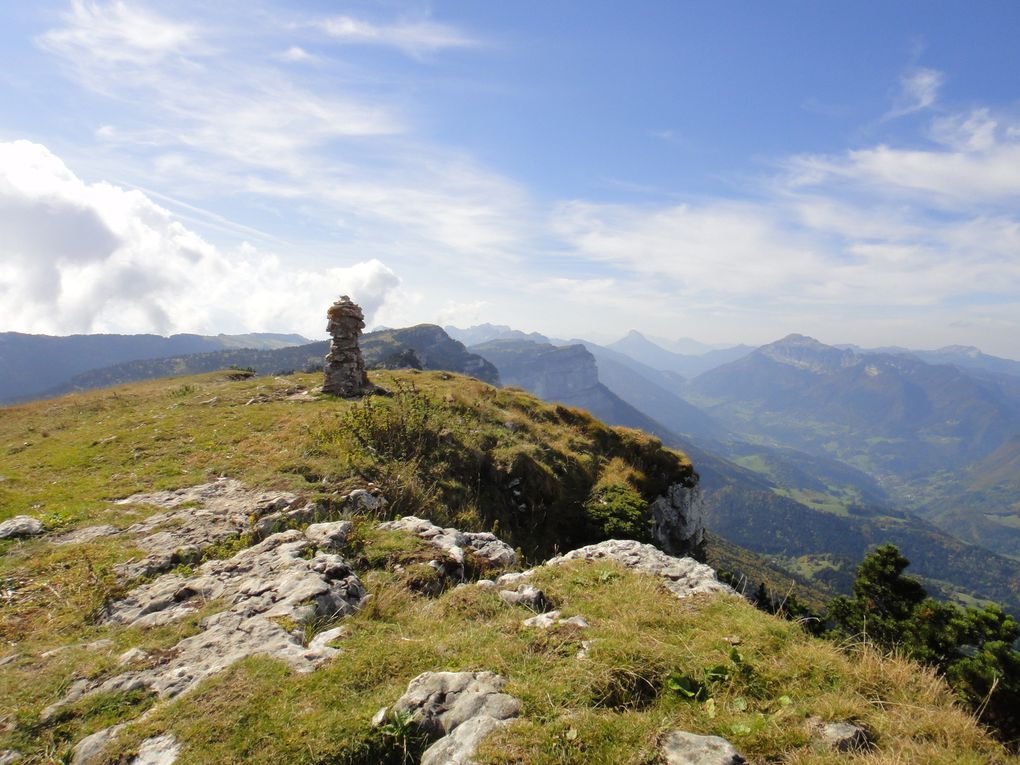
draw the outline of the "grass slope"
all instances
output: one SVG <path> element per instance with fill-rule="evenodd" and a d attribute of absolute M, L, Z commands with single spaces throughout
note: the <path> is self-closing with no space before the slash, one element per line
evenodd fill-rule
<path fill-rule="evenodd" d="M 404 740 L 369 724 L 376 709 L 394 701 L 420 671 L 488 669 L 505 675 L 525 707 L 522 719 L 493 736 L 478 755 L 481 763 L 653 763 L 657 738 L 674 727 L 731 738 L 752 762 L 817 763 L 1015 763 L 958 708 L 942 681 L 910 662 L 881 657 L 865 646 L 849 654 L 805 634 L 798 625 L 763 615 L 736 597 L 672 599 L 656 581 L 606 564 L 577 564 L 540 570 L 535 580 L 566 616 L 582 614 L 592 625 L 584 634 L 564 626 L 545 633 L 521 627 L 529 612 L 503 605 L 493 593 L 469 586 L 426 596 L 407 577 L 422 556 L 421 543 L 401 533 L 380 533 L 372 518 L 358 518 L 349 556 L 374 598 L 348 621 L 341 655 L 313 674 L 298 675 L 271 659 L 247 659 L 167 705 L 139 692 L 90 697 L 43 723 L 39 714 L 77 678 L 102 678 L 117 673 L 117 656 L 135 646 L 157 655 L 196 630 L 199 619 L 224 607 L 214 601 L 188 620 L 151 630 L 100 624 L 95 617 L 105 600 L 124 592 L 110 568 L 136 553 L 120 539 L 59 546 L 45 538 L 0 543 L 0 745 L 25 752 L 27 762 L 66 762 L 71 744 L 90 732 L 128 720 L 110 761 L 126 763 L 144 737 L 170 730 L 184 743 L 179 763 L 304 763 L 326 765 L 401 762 Z M 143 383 L 5 409 L 0 422 L 0 517 L 24 513 L 42 518 L 52 531 L 102 523 L 128 525 L 149 510 L 110 503 L 136 491 L 187 486 L 225 474 L 255 486 L 283 488 L 322 499 L 371 479 L 384 488 L 394 513 L 415 512 L 467 528 L 495 528 L 534 557 L 598 537 L 583 501 L 607 486 L 626 487 L 646 499 L 693 470 L 684 456 L 635 431 L 609 428 L 576 409 L 546 405 L 525 394 L 447 373 L 376 373 L 372 379 L 398 395 L 360 402 L 292 395 L 299 386 L 314 386 L 314 376 L 236 379 L 225 373 Z M 877 749 L 858 757 L 817 751 L 809 740 L 809 718 L 857 720 L 875 734 Z M 700 700 L 687 699 L 670 688 L 684 678 L 706 684 Z M 582 639 L 592 641 L 588 659 L 576 658 Z"/>

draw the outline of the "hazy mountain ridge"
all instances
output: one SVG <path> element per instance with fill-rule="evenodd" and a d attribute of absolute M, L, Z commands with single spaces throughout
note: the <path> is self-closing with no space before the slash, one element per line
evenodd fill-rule
<path fill-rule="evenodd" d="M 829 451 L 848 461 L 872 459 L 877 470 L 901 475 L 956 465 L 988 455 L 1020 429 L 1020 404 L 1001 385 L 971 376 L 954 366 L 929 364 L 907 356 L 864 354 L 833 348 L 798 335 L 762 347 L 749 356 L 698 376 L 687 390 L 701 405 L 738 431 L 750 431 L 793 446 L 816 448 L 835 441 Z M 887 440 L 881 447 L 864 443 L 876 434 Z"/>
<path fill-rule="evenodd" d="M 724 349 L 708 350 L 704 353 L 686 354 L 671 351 L 653 342 L 636 330 L 632 330 L 619 340 L 607 345 L 608 349 L 622 353 L 652 368 L 671 372 L 687 377 L 693 377 L 717 366 L 741 358 L 754 350 L 751 346 L 742 345 Z"/>
<path fill-rule="evenodd" d="M 58 395 L 73 390 L 84 390 L 135 381 L 215 371 L 232 367 L 254 370 L 258 375 L 307 370 L 320 367 L 329 348 L 329 341 L 320 341 L 299 346 L 265 350 L 240 349 L 216 351 L 164 358 L 131 361 L 89 371 L 75 376 L 63 385 L 47 391 L 45 395 Z M 467 352 L 463 344 L 451 339 L 437 325 L 418 325 L 410 328 L 381 330 L 362 335 L 362 350 L 367 364 L 387 366 L 387 360 L 411 349 L 424 369 L 450 369 L 491 382 L 499 380 L 497 370 L 482 358 Z"/>
<path fill-rule="evenodd" d="M 369 365 L 422 366 L 435 369 L 450 369 L 493 381 L 497 379 L 496 367 L 504 366 L 503 383 L 527 388 L 550 400 L 584 408 L 608 422 L 645 430 L 697 455 L 709 508 L 725 500 L 732 504 L 732 492 L 741 493 L 749 521 L 764 520 L 778 507 L 788 507 L 795 517 L 820 531 L 805 534 L 805 540 L 825 539 L 846 517 L 847 508 L 863 508 L 868 516 L 889 503 L 874 477 L 830 456 L 825 451 L 797 442 L 798 449 L 783 449 L 741 441 L 728 428 L 673 391 L 680 389 L 674 373 L 658 371 L 613 350 L 592 344 L 565 347 L 538 344 L 505 327 L 485 327 L 505 339 L 487 342 L 489 361 L 473 355 L 434 324 L 399 330 L 383 330 L 362 336 L 365 355 Z M 270 351 L 223 351 L 166 359 L 135 362 L 82 375 L 75 382 L 85 387 L 237 366 L 250 367 L 263 374 L 317 367 L 329 346 L 324 342 Z M 799 380 L 803 374 L 830 376 L 868 367 L 851 352 L 830 348 L 802 336 L 785 343 L 772 344 L 759 355 Z M 960 520 L 958 506 L 946 506 L 932 517 L 948 529 L 961 529 L 974 542 L 995 542 L 994 548 L 1008 553 L 1014 536 L 1008 524 Z M 924 527 L 910 524 L 900 538 L 905 552 L 921 561 L 931 556 L 929 548 L 949 550 L 956 542 L 933 535 Z M 812 542 L 785 550 L 792 557 L 827 553 Z M 957 581 L 970 593 L 982 576 L 976 569 Z M 909 369 L 922 362 L 900 358 L 882 369 Z M 1009 592 L 992 596 L 1013 603 Z M 773 549 L 765 536 L 759 549 Z M 728 487 L 729 494 L 715 495 L 716 490 Z M 903 516 L 886 509 L 879 514 Z M 973 496 L 989 497 L 987 489 Z M 732 363 L 749 363 L 750 356 Z M 907 537 L 918 534 L 913 545 Z"/>
<path fill-rule="evenodd" d="M 229 349 L 248 348 L 262 350 L 307 344 L 308 340 L 296 334 L 262 333 L 207 336 L 192 334 L 179 334 L 166 337 L 155 335 L 119 335 L 115 334 L 55 336 L 5 332 L 0 334 L 0 402 L 28 399 L 59 389 L 75 376 L 84 372 L 130 361 L 173 357 Z"/>
<path fill-rule="evenodd" d="M 916 571 L 942 596 L 970 598 L 978 594 L 1005 604 L 1012 611 L 1020 614 L 1020 564 L 963 542 L 914 515 L 889 508 L 886 492 L 870 475 L 826 455 L 752 444 L 729 438 L 725 442 L 681 436 L 659 418 L 665 411 L 654 402 L 683 400 L 659 387 L 659 398 L 640 395 L 654 385 L 623 364 L 615 370 L 627 375 L 628 387 L 599 384 L 608 365 L 581 352 L 580 346 L 556 347 L 520 340 L 497 340 L 470 348 L 495 363 L 505 384 L 518 385 L 548 400 L 582 406 L 607 423 L 642 428 L 690 454 L 700 475 L 710 530 L 748 549 L 783 559 L 831 555 L 841 561 L 836 568 L 821 570 L 822 584 L 843 589 L 850 583 L 854 563 L 870 547 L 893 539 L 911 560 L 917 560 Z M 853 365 L 851 356 L 823 349 L 823 360 L 814 359 L 810 351 L 815 341 L 798 337 L 789 353 L 772 352 L 800 370 L 837 370 Z M 712 419 L 684 402 L 686 406 L 710 423 Z M 615 395 L 626 390 L 632 397 Z"/>

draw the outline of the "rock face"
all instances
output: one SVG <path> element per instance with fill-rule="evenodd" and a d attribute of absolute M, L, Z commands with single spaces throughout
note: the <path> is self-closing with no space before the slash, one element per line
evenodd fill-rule
<path fill-rule="evenodd" d="M 661 745 L 660 750 L 666 765 L 743 765 L 747 762 L 727 740 L 716 736 L 704 736 L 681 731 L 673 731 L 666 736 Z"/>
<path fill-rule="evenodd" d="M 704 506 L 696 481 L 692 479 L 689 483 L 677 483 L 670 486 L 665 495 L 658 498 L 649 506 L 654 521 L 653 536 L 663 550 L 670 555 L 690 555 L 694 557 L 701 557 L 705 541 L 705 515 Z"/>
<path fill-rule="evenodd" d="M 424 752 L 420 765 L 464 765 L 470 762 L 481 741 L 494 729 L 520 714 L 521 706 L 518 700 L 502 691 L 506 680 L 493 672 L 424 672 L 409 683 L 407 690 L 393 706 L 393 711 L 411 715 L 411 719 L 430 735 L 439 738 Z"/>
<path fill-rule="evenodd" d="M 16 538 L 36 536 L 42 534 L 44 530 L 43 524 L 37 519 L 27 516 L 17 516 L 0 523 L 0 539 Z"/>
<path fill-rule="evenodd" d="M 560 347 L 523 340 L 501 339 L 470 347 L 471 351 L 480 355 L 496 366 L 503 384 L 521 387 L 545 400 L 569 403 L 585 395 L 599 384 L 598 374 L 594 357 L 581 344 Z"/>
<path fill-rule="evenodd" d="M 327 330 L 332 337 L 330 350 L 325 359 L 323 392 L 345 397 L 355 397 L 374 392 L 376 388 L 369 382 L 358 341 L 361 332 L 365 325 L 362 309 L 345 294 L 327 310 L 328 321 Z"/>
<path fill-rule="evenodd" d="M 468 352 L 464 345 L 448 336 L 440 327 L 428 323 L 407 328 L 382 330 L 362 336 L 361 347 L 368 368 L 392 368 L 397 365 L 428 370 L 443 370 L 467 375 L 492 384 L 499 384 L 499 374 L 495 366 L 479 355 Z"/>
<path fill-rule="evenodd" d="M 573 560 L 611 560 L 637 571 L 662 578 L 666 588 L 678 597 L 686 597 L 699 593 L 734 592 L 731 588 L 717 580 L 715 570 L 688 557 L 681 558 L 669 556 L 652 545 L 630 540 L 607 540 L 596 544 L 580 548 L 548 560 L 545 565 L 556 565 Z M 501 577 L 498 583 L 504 583 Z"/>

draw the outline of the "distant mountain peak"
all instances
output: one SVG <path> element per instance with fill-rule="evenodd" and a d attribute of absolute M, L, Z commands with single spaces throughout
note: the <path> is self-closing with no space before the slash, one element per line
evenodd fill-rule
<path fill-rule="evenodd" d="M 792 333 L 771 344 L 772 345 L 778 345 L 782 344 L 789 345 L 806 345 L 820 347 L 829 347 L 812 337 L 797 333 Z"/>
<path fill-rule="evenodd" d="M 779 340 L 759 348 L 758 353 L 779 363 L 817 373 L 831 372 L 860 363 L 860 357 L 851 350 L 829 346 L 809 336 L 793 333 Z"/>
<path fill-rule="evenodd" d="M 937 349 L 936 353 L 949 354 L 956 354 L 972 358 L 978 358 L 984 355 L 982 351 L 978 347 L 962 345 L 950 345 Z"/>

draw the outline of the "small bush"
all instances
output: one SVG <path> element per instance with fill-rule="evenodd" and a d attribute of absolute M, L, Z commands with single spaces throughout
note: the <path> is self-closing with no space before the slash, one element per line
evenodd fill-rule
<path fill-rule="evenodd" d="M 650 519 L 647 502 L 633 489 L 628 486 L 609 486 L 594 493 L 585 505 L 585 510 L 594 535 L 601 539 L 621 538 L 634 539 L 644 542 L 651 541 Z"/>

